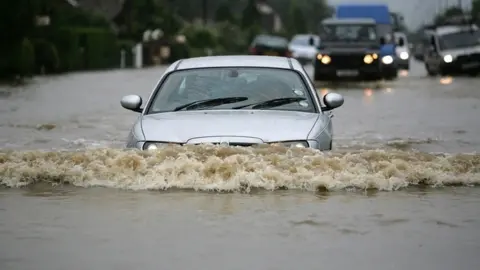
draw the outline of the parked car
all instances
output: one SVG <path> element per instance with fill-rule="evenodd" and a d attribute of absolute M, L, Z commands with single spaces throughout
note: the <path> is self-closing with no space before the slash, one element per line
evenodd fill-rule
<path fill-rule="evenodd" d="M 297 60 L 291 58 L 263 56 L 212 56 L 180 60 L 170 65 L 159 81 L 144 105 L 139 95 L 129 95 L 122 98 L 121 105 L 125 108 L 141 114 L 133 125 L 127 141 L 127 147 L 147 150 L 160 148 L 166 144 L 199 144 L 203 143 L 224 144 L 235 146 L 255 146 L 261 144 L 281 144 L 287 147 L 298 147 L 328 150 L 332 148 L 333 135 L 331 110 L 341 106 L 345 102 L 341 94 L 329 93 L 323 96 L 323 106 L 316 90 L 302 66 Z"/>
<path fill-rule="evenodd" d="M 289 49 L 288 45 L 289 41 L 285 37 L 270 35 L 266 35 L 262 34 L 255 37 L 251 44 L 249 48 L 249 54 L 252 55 L 280 56 L 287 57 L 291 57 L 292 55 Z"/>
<path fill-rule="evenodd" d="M 304 34 L 300 34 L 293 36 L 289 44 L 289 49 L 292 53 L 292 57 L 298 60 L 302 65 L 308 64 L 312 64 L 316 57 L 318 50 L 319 45 L 320 47 L 320 38 L 318 35 Z"/>

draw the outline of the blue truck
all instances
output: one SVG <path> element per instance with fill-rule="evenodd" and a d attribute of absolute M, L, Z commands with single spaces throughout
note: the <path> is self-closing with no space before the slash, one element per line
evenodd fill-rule
<path fill-rule="evenodd" d="M 380 58 L 383 64 L 382 71 L 385 79 L 393 79 L 398 77 L 398 66 L 396 52 L 396 42 L 394 36 L 394 22 L 392 22 L 392 14 L 389 10 L 388 6 L 384 4 L 338 4 L 335 9 L 335 17 L 339 19 L 368 18 L 375 19 L 377 31 L 377 35 L 381 37 L 380 40 L 381 45 L 380 50 Z"/>

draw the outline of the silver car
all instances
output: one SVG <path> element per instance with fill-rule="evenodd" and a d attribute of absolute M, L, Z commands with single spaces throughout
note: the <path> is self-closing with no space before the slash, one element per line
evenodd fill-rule
<path fill-rule="evenodd" d="M 167 144 L 199 144 L 206 143 L 236 146 L 253 146 L 261 144 L 281 144 L 287 147 L 307 147 L 329 151 L 332 147 L 332 117 L 331 110 L 341 106 L 345 102 L 341 94 L 329 93 L 323 97 L 323 107 L 311 81 L 300 63 L 293 58 L 265 56 L 213 56 L 179 60 L 169 66 L 146 102 L 142 107 L 142 98 L 137 95 L 129 95 L 122 98 L 121 104 L 124 108 L 140 113 L 128 137 L 127 148 L 136 148 L 145 150 L 156 149 Z"/>
<path fill-rule="evenodd" d="M 296 34 L 292 39 L 289 44 L 289 49 L 292 53 L 292 57 L 298 60 L 302 64 L 312 64 L 314 61 L 318 53 L 318 48 L 320 44 L 320 37 L 316 35 L 304 34 Z"/>

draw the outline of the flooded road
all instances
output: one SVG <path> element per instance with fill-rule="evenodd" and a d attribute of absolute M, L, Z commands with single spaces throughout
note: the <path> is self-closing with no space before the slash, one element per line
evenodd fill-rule
<path fill-rule="evenodd" d="M 31 84 L 18 89 L 0 88 L 0 183 L 8 188 L 0 188 L 0 270 L 59 269 L 192 269 L 347 269 L 476 269 L 480 247 L 480 189 L 472 186 L 480 183 L 480 147 L 480 94 L 477 78 L 427 78 L 422 66 L 414 62 L 410 74 L 404 74 L 395 82 L 342 85 L 319 85 L 320 94 L 334 91 L 345 95 L 345 105 L 334 111 L 335 151 L 324 155 L 308 150 L 287 151 L 280 149 L 226 149 L 215 147 L 172 147 L 160 153 L 122 152 L 127 133 L 137 115 L 120 107 L 119 100 L 125 94 L 139 94 L 146 100 L 164 69 L 124 70 L 38 78 Z M 232 194 L 218 191 L 241 191 Z"/>

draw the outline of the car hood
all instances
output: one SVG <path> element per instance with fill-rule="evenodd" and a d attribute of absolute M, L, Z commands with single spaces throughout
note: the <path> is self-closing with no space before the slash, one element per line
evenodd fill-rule
<path fill-rule="evenodd" d="M 306 140 L 315 123 L 319 118 L 318 114 L 286 111 L 269 111 L 237 110 L 233 111 L 229 110 L 219 110 L 217 111 L 186 111 L 161 113 L 142 116 L 141 121 L 143 131 L 147 141 L 171 142 L 180 143 L 189 143 L 212 142 L 210 138 L 232 137 L 238 139 L 238 142 L 249 142 L 256 143 L 295 140 Z"/>
<path fill-rule="evenodd" d="M 462 55 L 467 55 L 473 53 L 479 53 L 480 51 L 480 46 L 474 46 L 476 47 L 464 48 L 448 50 L 444 50 L 446 51 L 442 52 L 443 56 L 447 55 L 451 55 L 454 57 L 456 57 Z"/>

